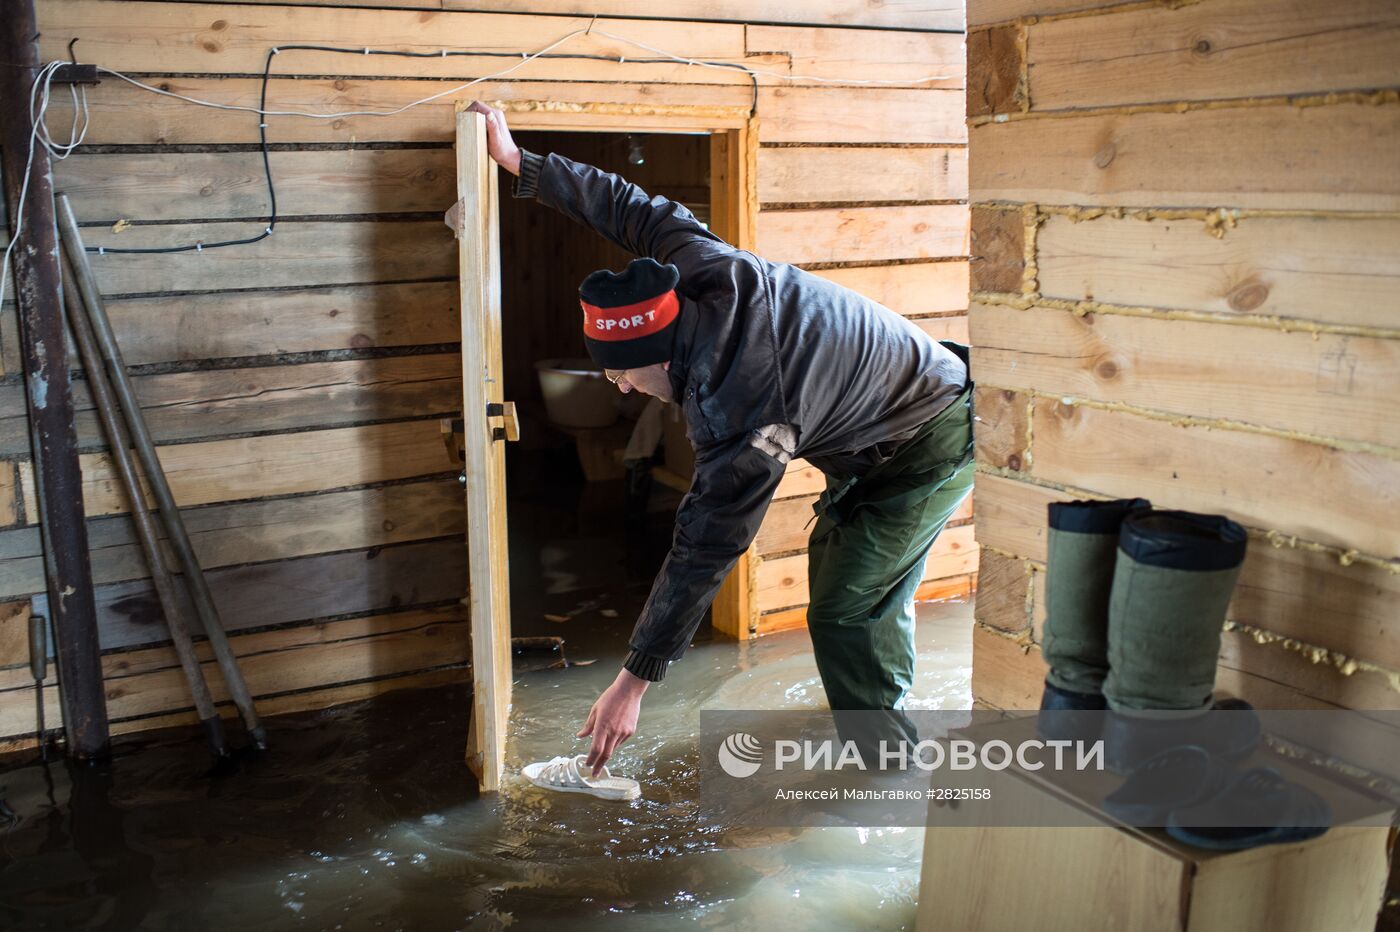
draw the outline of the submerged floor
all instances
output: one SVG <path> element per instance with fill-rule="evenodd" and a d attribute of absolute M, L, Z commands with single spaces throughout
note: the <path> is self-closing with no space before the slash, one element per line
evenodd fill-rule
<path fill-rule="evenodd" d="M 922 832 L 841 828 L 723 833 L 707 829 L 695 812 L 697 751 L 689 737 L 702 707 L 754 708 L 816 705 L 821 694 L 805 633 L 795 631 L 742 646 L 722 642 L 699 645 L 646 700 L 640 734 L 618 754 L 615 769 L 642 781 L 644 798 L 631 804 L 606 804 L 584 797 L 548 795 L 511 776 L 498 798 L 479 797 L 461 762 L 469 697 L 463 688 L 407 691 L 351 706 L 269 720 L 275 750 L 226 777 L 207 777 L 199 743 L 186 736 L 127 746 L 109 766 L 95 770 L 27 765 L 0 775 L 0 914 L 3 928 L 188 928 L 449 929 L 471 925 L 533 927 L 611 917 L 610 928 L 652 928 L 684 918 L 715 928 L 771 922 L 793 929 L 895 929 L 912 926 Z M 617 668 L 611 656 L 594 665 L 523 673 L 517 679 L 509 766 L 584 747 L 570 737 Z M 970 605 L 944 602 L 921 611 L 918 705 L 943 708 L 967 704 L 970 672 Z"/>
<path fill-rule="evenodd" d="M 590 927 L 606 919 L 609 928 L 652 929 L 689 919 L 706 928 L 897 929 L 913 926 L 922 839 L 921 830 L 836 828 L 722 831 L 698 813 L 698 754 L 693 737 L 701 709 L 819 708 L 824 701 L 805 632 L 795 631 L 744 644 L 702 638 L 645 701 L 638 735 L 615 756 L 612 769 L 642 782 L 643 799 L 621 804 L 540 791 L 517 777 L 524 762 L 587 749 L 574 737 L 596 695 L 614 678 L 651 569 L 628 563 L 609 513 L 610 490 L 553 481 L 519 484 L 539 492 L 511 502 L 515 634 L 565 636 L 568 658 L 597 663 L 549 668 L 550 658 L 518 658 L 506 784 L 500 795 L 480 798 L 463 761 L 471 694 L 463 687 L 398 692 L 364 703 L 268 720 L 274 750 L 227 775 L 209 776 L 200 742 L 185 730 L 123 744 L 111 764 L 94 769 L 26 764 L 0 772 L 0 929 L 407 929 Z M 970 705 L 972 607 L 964 601 L 920 606 L 918 679 L 910 707 L 958 708 Z M 664 541 L 667 519 L 662 513 L 653 525 Z"/>

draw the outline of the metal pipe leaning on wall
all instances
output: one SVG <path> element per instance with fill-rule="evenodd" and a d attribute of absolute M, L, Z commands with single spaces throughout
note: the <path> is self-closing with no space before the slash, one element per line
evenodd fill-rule
<path fill-rule="evenodd" d="M 156 526 L 141 488 L 126 433 L 118 419 L 118 408 L 90 321 L 75 286 L 64 289 L 69 326 L 79 353 L 99 420 L 108 439 L 111 458 L 130 502 L 133 522 L 171 635 L 173 645 L 186 679 L 211 752 L 217 760 L 229 756 L 222 725 L 192 643 L 190 625 L 179 599 L 175 581 L 165 563 Z M 64 265 L 66 282 L 75 283 L 78 277 L 66 255 Z M 67 196 L 58 195 L 66 206 Z"/>
<path fill-rule="evenodd" d="M 36 144 L 29 98 L 39 71 L 38 30 L 33 0 L 8 2 L 0 22 L 0 138 L 12 234 L 15 238 L 13 265 L 18 324 L 29 414 L 39 528 L 41 533 L 68 754 L 82 759 L 106 755 L 110 742 L 74 417 L 62 308 L 58 245 L 54 221 L 51 167 L 47 149 Z"/>
<path fill-rule="evenodd" d="M 240 713 L 253 746 L 261 750 L 267 747 L 266 733 L 260 723 L 250 694 L 229 644 L 211 594 L 160 462 L 120 354 L 119 347 L 89 265 L 75 216 L 67 195 L 60 194 L 55 201 L 63 246 L 107 372 L 171 545 L 176 555 L 205 635 L 215 655 L 231 696 Z M 180 622 L 167 618 L 172 627 Z"/>

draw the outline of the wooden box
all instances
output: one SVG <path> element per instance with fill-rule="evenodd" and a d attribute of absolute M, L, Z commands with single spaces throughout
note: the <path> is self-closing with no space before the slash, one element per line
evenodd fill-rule
<path fill-rule="evenodd" d="M 1126 827 L 1026 772 L 1012 768 L 992 776 L 993 798 L 999 808 L 1055 809 L 1055 824 L 1077 823 L 1078 827 L 989 827 L 950 824 L 945 810 L 931 816 L 925 840 L 916 928 L 925 932 L 954 928 L 960 932 L 1083 932 L 1107 928 L 1144 932 L 1241 932 L 1258 929 L 1273 932 L 1373 932 L 1384 897 L 1394 834 L 1387 817 L 1370 817 L 1336 825 L 1317 840 L 1234 852 L 1210 852 L 1181 844 L 1160 831 Z M 1324 778 L 1272 756 L 1267 762 L 1290 778 L 1314 786 Z M 1384 810 L 1367 800 L 1372 813 Z"/>

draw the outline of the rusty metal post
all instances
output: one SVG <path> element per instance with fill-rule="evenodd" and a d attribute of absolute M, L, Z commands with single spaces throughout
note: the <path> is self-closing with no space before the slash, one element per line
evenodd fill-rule
<path fill-rule="evenodd" d="M 38 30 L 33 0 L 7 0 L 0 26 L 0 145 L 12 237 L 22 210 L 24 221 L 12 257 L 24 376 L 30 420 L 40 527 L 44 542 L 47 581 L 68 753 L 81 759 L 106 755 L 109 736 L 74 417 L 61 289 L 60 257 L 55 221 L 50 160 L 42 145 L 34 144 L 29 102 L 39 63 Z M 19 203 L 28 163 L 29 185 L 24 205 Z"/>

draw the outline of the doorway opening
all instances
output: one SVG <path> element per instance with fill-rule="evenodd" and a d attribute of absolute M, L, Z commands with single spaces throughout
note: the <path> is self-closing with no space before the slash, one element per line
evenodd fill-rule
<path fill-rule="evenodd" d="M 583 278 L 597 269 L 623 270 L 633 256 L 584 226 L 531 199 L 514 199 L 503 189 L 499 211 L 502 364 L 505 397 L 514 400 L 522 438 L 506 449 L 506 487 L 511 615 L 515 673 L 594 659 L 599 653 L 620 654 L 670 544 L 674 513 L 689 482 L 693 460 L 678 407 L 637 393 L 622 395 L 589 360 L 582 336 L 578 289 Z M 711 221 L 711 136 L 707 133 L 639 133 L 519 130 L 514 135 L 521 148 L 540 154 L 555 153 L 620 175 L 648 192 L 684 204 L 703 224 Z"/>
<path fill-rule="evenodd" d="M 550 411 L 539 371 L 597 389 L 615 404 L 621 396 L 600 377 L 589 377 L 582 351 L 578 282 L 601 264 L 624 264 L 627 254 L 590 254 L 598 234 L 567 222 L 544 236 L 542 225 L 554 222 L 550 210 L 505 196 L 487 152 L 485 118 L 457 102 L 457 186 L 463 223 L 459 227 L 464 417 L 458 447 L 463 461 L 471 619 L 474 717 L 468 734 L 467 760 L 487 793 L 498 789 L 504 761 L 515 666 L 513 635 L 541 637 L 528 631 L 593 613 L 594 627 L 610 622 L 612 650 L 623 650 L 634 607 L 624 603 L 629 568 L 634 579 L 665 551 L 650 530 L 653 490 L 689 488 L 689 446 L 678 429 L 682 418 L 653 410 L 652 443 L 617 456 L 618 438 L 606 433 L 629 412 L 619 411 L 612 423 L 570 423 L 571 401 Z M 503 102 L 522 146 L 575 154 L 690 200 L 716 233 L 740 248 L 752 248 L 757 203 L 754 170 L 756 127 L 746 110 L 659 105 L 571 104 L 562 108 L 545 101 Z M 538 542 L 547 530 L 557 538 L 569 512 L 558 498 L 512 507 L 511 493 L 573 494 L 575 535 L 608 527 L 622 531 L 621 567 L 614 560 L 614 586 L 566 606 L 596 574 L 586 563 L 573 570 Z M 508 484 L 505 441 L 521 441 L 519 411 L 525 411 L 543 440 L 554 427 L 565 438 L 533 458 L 524 452 Z M 728 629 L 747 603 L 745 557 L 714 601 L 715 630 Z M 616 483 L 614 463 L 623 458 L 647 462 L 650 482 L 633 481 L 619 508 L 617 485 L 588 494 L 588 476 Z M 536 515 L 536 545 L 509 529 L 516 510 Z M 663 512 L 680 501 L 661 490 L 657 509 Z M 565 611 L 548 611 L 544 599 L 564 597 Z M 525 393 L 523 407 L 506 395 L 506 384 Z M 544 655 L 545 666 L 563 665 L 564 657 Z M 535 132 L 566 132 L 551 139 L 531 135 Z M 632 556 L 627 555 L 630 500 Z M 602 605 L 601 592 L 622 605 Z M 502 223 L 502 208 L 517 216 Z M 665 171 L 655 184 L 648 171 Z"/>

